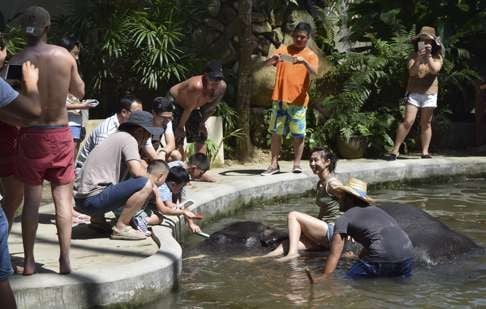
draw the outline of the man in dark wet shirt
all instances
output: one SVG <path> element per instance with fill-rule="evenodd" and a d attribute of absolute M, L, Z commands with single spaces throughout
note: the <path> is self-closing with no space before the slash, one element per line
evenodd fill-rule
<path fill-rule="evenodd" d="M 340 203 L 344 214 L 336 220 L 330 252 L 325 266 L 324 277 L 329 278 L 336 268 L 345 244 L 346 237 L 350 236 L 364 247 L 359 255 L 359 260 L 355 262 L 347 272 L 347 276 L 354 279 L 380 277 L 411 277 L 412 268 L 413 246 L 408 236 L 393 218 L 380 208 L 370 205 L 374 202 L 366 193 L 367 183 L 351 177 L 347 185 L 336 187 L 336 191 L 341 192 Z"/>

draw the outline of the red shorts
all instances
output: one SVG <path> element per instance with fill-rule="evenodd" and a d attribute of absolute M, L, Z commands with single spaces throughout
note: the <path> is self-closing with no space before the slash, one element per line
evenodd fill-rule
<path fill-rule="evenodd" d="M 16 166 L 17 145 L 18 129 L 14 126 L 12 126 L 2 122 L 0 122 L 0 177 L 6 177 L 15 174 Z"/>
<path fill-rule="evenodd" d="M 17 171 L 17 175 L 22 182 L 32 186 L 41 185 L 44 179 L 52 183 L 60 185 L 72 183 L 74 180 L 74 145 L 70 129 L 66 126 L 61 127 L 36 127 L 22 128 L 19 133 Z"/>

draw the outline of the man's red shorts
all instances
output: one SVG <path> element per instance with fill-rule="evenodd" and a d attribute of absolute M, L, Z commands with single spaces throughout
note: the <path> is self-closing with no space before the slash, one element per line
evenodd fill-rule
<path fill-rule="evenodd" d="M 72 183 L 74 179 L 74 145 L 70 129 L 66 126 L 60 127 L 37 127 L 22 128 L 19 134 L 19 138 L 17 168 L 17 175 L 21 181 L 29 185 L 41 185 L 44 178 L 52 183 L 60 185 Z"/>
<path fill-rule="evenodd" d="M 17 145 L 18 129 L 15 127 L 2 122 L 0 122 L 0 177 L 6 177 L 15 174 L 16 166 Z"/>

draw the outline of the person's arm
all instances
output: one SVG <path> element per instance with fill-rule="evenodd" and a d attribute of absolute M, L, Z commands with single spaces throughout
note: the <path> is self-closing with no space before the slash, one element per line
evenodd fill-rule
<path fill-rule="evenodd" d="M 280 54 L 274 54 L 274 55 L 268 58 L 264 61 L 263 61 L 261 66 L 267 66 L 271 65 L 275 66 L 280 59 Z"/>
<path fill-rule="evenodd" d="M 166 142 L 165 146 L 162 150 L 167 154 L 169 154 L 174 150 L 176 149 L 175 142 L 175 137 L 173 132 L 166 132 L 164 135 L 165 140 Z"/>
<path fill-rule="evenodd" d="M 317 64 L 312 63 L 312 64 L 307 61 L 307 60 L 300 56 L 296 56 L 298 57 L 295 57 L 296 61 L 295 63 L 297 64 L 300 63 L 304 64 L 310 75 L 317 75 L 318 71 L 318 67 Z"/>
<path fill-rule="evenodd" d="M 343 235 L 339 233 L 335 233 L 332 239 L 330 251 L 330 253 L 327 259 L 324 271 L 324 276 L 325 278 L 329 278 L 331 274 L 335 271 L 343 250 L 345 242 L 345 239 Z"/>
<path fill-rule="evenodd" d="M 227 86 L 226 82 L 222 81 L 221 87 L 218 94 L 214 100 L 213 101 L 206 104 L 202 107 L 203 121 L 204 122 L 211 116 L 213 115 L 216 110 L 216 108 L 219 103 L 223 97 L 225 93 Z"/>
<path fill-rule="evenodd" d="M 188 226 L 192 233 L 200 233 L 201 231 L 201 229 L 199 225 L 195 224 L 193 219 L 191 219 L 187 218 L 186 221 L 188 225 Z"/>
<path fill-rule="evenodd" d="M 2 121 L 9 122 L 9 120 L 14 123 L 22 122 L 25 126 L 36 120 L 40 117 L 42 112 L 39 93 L 37 85 L 39 77 L 39 70 L 30 61 L 26 61 L 22 65 L 23 80 L 22 81 L 22 90 L 20 94 L 7 105 L 0 109 L 0 116 Z M 6 84 L 5 87 L 11 87 L 2 80 L 2 82 Z"/>
<path fill-rule="evenodd" d="M 90 109 L 91 105 L 90 107 L 89 103 L 74 103 L 72 104 L 67 104 L 66 106 L 67 110 L 79 110 Z"/>
<path fill-rule="evenodd" d="M 183 215 L 187 219 L 191 219 L 195 217 L 195 214 L 190 211 L 186 209 L 184 209 L 172 208 L 167 205 L 169 201 L 162 201 L 162 199 L 161 199 L 157 187 L 157 193 L 154 195 L 156 196 L 155 203 L 157 210 L 166 215 Z"/>
<path fill-rule="evenodd" d="M 69 89 L 69 92 L 76 97 L 80 99 L 84 98 L 85 92 L 85 85 L 79 74 L 77 66 L 77 64 L 74 58 L 69 54 L 69 59 L 71 66 L 71 77 Z"/>
<path fill-rule="evenodd" d="M 160 159 L 155 149 L 151 143 L 150 144 L 146 144 L 143 148 L 143 151 L 146 157 L 151 161 L 155 160 Z M 161 158 L 164 159 L 166 158 Z"/>
<path fill-rule="evenodd" d="M 206 172 L 199 177 L 200 178 L 194 179 L 195 181 L 206 182 L 216 182 L 216 178 L 215 178 Z"/>
<path fill-rule="evenodd" d="M 147 176 L 147 172 L 145 168 L 143 166 L 140 160 L 128 160 L 127 163 L 128 170 L 131 176 L 134 177 L 138 177 Z"/>
<path fill-rule="evenodd" d="M 426 54 L 426 61 L 429 67 L 430 73 L 436 75 L 441 70 L 443 62 L 442 57 L 440 54 L 438 58 L 435 58 L 429 53 Z"/>

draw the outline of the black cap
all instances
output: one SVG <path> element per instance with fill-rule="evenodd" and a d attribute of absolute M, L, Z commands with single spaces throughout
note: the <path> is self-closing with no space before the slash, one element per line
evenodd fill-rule
<path fill-rule="evenodd" d="M 125 127 L 132 126 L 139 126 L 143 128 L 151 134 L 151 135 L 155 136 L 159 136 L 164 132 L 163 128 L 153 126 L 153 116 L 151 113 L 144 111 L 136 111 L 132 112 L 128 121 L 120 125 L 119 128 L 121 129 Z"/>
<path fill-rule="evenodd" d="M 157 97 L 153 100 L 152 109 L 153 111 L 157 113 L 164 112 L 174 112 L 175 108 L 175 106 L 172 100 L 166 97 Z"/>
<path fill-rule="evenodd" d="M 222 63 L 218 60 L 212 60 L 207 63 L 204 73 L 205 72 L 209 79 L 214 80 L 222 80 L 224 79 Z"/>

